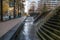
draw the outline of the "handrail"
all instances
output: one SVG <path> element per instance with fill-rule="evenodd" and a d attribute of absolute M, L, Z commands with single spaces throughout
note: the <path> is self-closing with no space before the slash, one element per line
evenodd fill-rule
<path fill-rule="evenodd" d="M 38 31 L 38 30 L 43 24 L 44 26 L 44 22 L 45 23 L 52 17 L 57 13 L 52 13 L 56 10 L 55 9 L 53 10 L 49 13 L 47 14 L 49 15 L 47 15 L 39 21 L 37 25 L 36 26 L 38 27 L 36 31 Z"/>

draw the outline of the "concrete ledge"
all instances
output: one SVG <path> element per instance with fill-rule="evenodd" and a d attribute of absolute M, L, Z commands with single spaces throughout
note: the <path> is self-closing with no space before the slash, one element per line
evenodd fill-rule
<path fill-rule="evenodd" d="M 8 40 L 12 39 L 12 37 L 16 35 L 17 30 L 20 29 L 19 32 L 22 28 L 22 23 L 17 23 L 19 24 L 15 25 L 15 27 L 14 27 L 10 30 L 4 35 L 2 36 L 0 40 Z"/>
<path fill-rule="evenodd" d="M 13 36 L 17 36 L 14 34 L 18 33 L 17 30 L 21 31 L 19 30 L 23 28 L 22 27 L 23 23 L 26 18 L 23 20 L 23 21 L 18 23 L 10 30 L 1 37 L 0 36 L 0 40 L 8 40 L 12 39 Z"/>

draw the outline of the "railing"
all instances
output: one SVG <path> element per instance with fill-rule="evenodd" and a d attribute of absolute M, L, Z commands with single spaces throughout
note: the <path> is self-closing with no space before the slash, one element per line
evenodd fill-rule
<path fill-rule="evenodd" d="M 60 10 L 59 8 L 57 12 L 56 9 L 52 11 L 42 20 L 39 20 L 41 21 L 40 22 L 36 33 L 37 33 L 38 37 L 42 40 L 60 40 L 60 34 L 59 36 L 60 32 L 60 24 L 59 26 L 60 20 L 59 22 L 60 18 L 59 10 Z M 42 24 L 41 23 L 41 22 L 42 21 Z M 55 16 L 55 14 L 56 14 L 56 15 Z M 51 17 L 52 17 L 52 18 L 51 19 Z M 53 19 L 53 20 L 52 21 L 52 19 Z M 58 20 L 57 21 L 57 19 L 58 19 Z M 54 20 L 55 20 L 55 21 L 54 22 Z"/>
<path fill-rule="evenodd" d="M 46 22 L 57 13 L 54 13 L 55 10 L 52 11 L 50 11 L 46 16 L 39 20 L 38 24 L 36 25 L 37 27 L 37 32 L 40 26 L 41 26 Z"/>

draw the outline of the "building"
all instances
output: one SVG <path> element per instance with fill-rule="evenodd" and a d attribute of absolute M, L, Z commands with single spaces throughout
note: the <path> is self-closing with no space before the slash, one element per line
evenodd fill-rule
<path fill-rule="evenodd" d="M 41 6 L 37 6 L 41 8 L 39 9 L 43 8 L 44 4 L 46 4 L 46 8 L 47 6 L 48 10 L 53 9 L 58 6 L 60 6 L 60 0 L 39 0 L 41 1 L 37 3 L 40 3 L 37 5 L 41 4 L 39 5 Z"/>

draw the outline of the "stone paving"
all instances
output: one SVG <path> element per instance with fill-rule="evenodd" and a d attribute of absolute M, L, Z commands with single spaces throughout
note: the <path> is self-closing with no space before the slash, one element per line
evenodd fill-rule
<path fill-rule="evenodd" d="M 26 17 L 25 16 L 20 18 L 14 19 L 9 21 L 3 22 L 0 23 L 0 37 L 1 37 L 10 30 L 18 23 L 21 22 L 23 22 Z"/>

